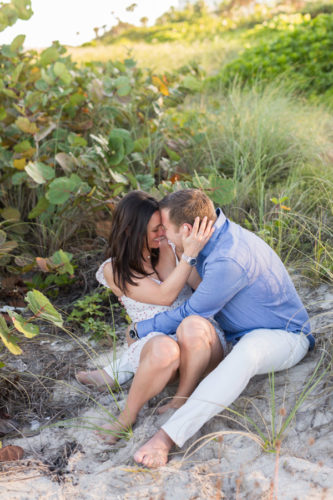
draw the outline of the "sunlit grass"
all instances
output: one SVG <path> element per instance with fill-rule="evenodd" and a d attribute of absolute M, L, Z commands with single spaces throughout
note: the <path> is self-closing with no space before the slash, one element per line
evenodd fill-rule
<path fill-rule="evenodd" d="M 160 43 L 150 44 L 141 42 L 124 44 L 101 45 L 97 45 L 93 47 L 69 47 L 68 52 L 76 62 L 81 63 L 89 61 L 100 61 L 104 62 L 112 60 L 122 60 L 126 58 L 131 57 L 136 60 L 139 67 L 150 68 L 154 71 L 159 72 L 171 71 L 189 63 L 190 61 L 194 61 L 201 65 L 204 70 L 208 73 L 212 73 L 219 70 L 221 65 L 231 60 L 237 55 L 242 43 L 241 39 L 235 36 L 227 36 L 221 39 L 201 41 L 190 44 L 177 42 L 169 43 Z"/>

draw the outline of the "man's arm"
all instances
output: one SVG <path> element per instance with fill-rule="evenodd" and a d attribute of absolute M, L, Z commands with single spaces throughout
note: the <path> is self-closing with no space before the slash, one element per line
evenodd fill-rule
<path fill-rule="evenodd" d="M 234 261 L 230 259 L 220 259 L 206 265 L 204 270 L 203 279 L 198 287 L 189 300 L 185 301 L 184 304 L 173 310 L 157 314 L 152 319 L 141 321 L 137 323 L 137 331 L 140 338 L 145 336 L 152 331 L 157 331 L 169 334 L 176 332 L 178 326 L 185 317 L 192 315 L 199 315 L 207 318 L 213 316 L 219 311 L 248 283 L 248 279 L 244 270 Z"/>

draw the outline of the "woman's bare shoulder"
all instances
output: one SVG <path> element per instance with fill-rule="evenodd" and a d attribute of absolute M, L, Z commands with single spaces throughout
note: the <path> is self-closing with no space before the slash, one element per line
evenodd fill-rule
<path fill-rule="evenodd" d="M 113 270 L 111 262 L 108 262 L 104 265 L 103 270 L 104 276 L 106 281 L 108 285 L 112 290 L 115 295 L 119 296 L 123 295 L 122 291 L 115 285 L 113 274 Z"/>

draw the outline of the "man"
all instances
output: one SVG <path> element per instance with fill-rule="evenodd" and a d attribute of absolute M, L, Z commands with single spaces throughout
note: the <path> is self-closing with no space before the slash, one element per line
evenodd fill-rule
<path fill-rule="evenodd" d="M 219 208 L 215 214 L 212 202 L 201 190 L 180 190 L 167 195 L 160 204 L 163 224 L 168 238 L 175 243 L 177 250 L 181 251 L 182 232 L 192 225 L 196 215 L 215 217 L 215 232 L 198 256 L 196 267 L 203 280 L 189 300 L 177 309 L 156 315 L 153 319 L 140 322 L 135 326 L 139 339 L 152 331 L 160 331 L 166 334 L 173 332 L 192 315 L 199 315 L 206 318 L 213 316 L 224 331 L 227 339 L 234 346 L 230 353 L 198 386 L 190 397 L 148 442 L 139 449 L 133 457 L 136 461 L 152 468 L 166 464 L 169 450 L 175 443 L 181 447 L 205 422 L 231 404 L 241 393 L 254 375 L 287 369 L 297 364 L 314 345 L 314 339 L 310 332 L 309 317 L 282 262 L 273 250 L 259 237 L 227 219 Z"/>

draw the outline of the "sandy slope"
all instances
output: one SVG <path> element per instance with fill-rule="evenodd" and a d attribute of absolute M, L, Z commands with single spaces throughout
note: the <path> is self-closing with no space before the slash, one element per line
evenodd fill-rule
<path fill-rule="evenodd" d="M 152 401 L 141 412 L 131 440 L 119 442 L 112 448 L 99 441 L 91 430 L 83 427 L 105 420 L 105 414 L 91 402 L 82 413 L 80 422 L 73 422 L 68 426 L 44 428 L 38 435 L 11 440 L 11 444 L 21 445 L 26 450 L 25 459 L 20 463 L 4 465 L 0 470 L 0 498 L 9 500 L 97 499 L 206 499 L 238 499 L 325 500 L 333 499 L 333 417 L 331 409 L 333 401 L 332 376 L 328 375 L 301 407 L 283 440 L 280 454 L 264 452 L 258 443 L 258 434 L 249 433 L 237 422 L 232 421 L 221 414 L 205 425 L 199 433 L 180 450 L 175 450 L 167 466 L 153 472 L 136 466 L 132 458 L 136 449 L 151 436 L 168 417 L 155 415 L 154 409 L 162 397 L 173 393 L 170 388 Z M 332 348 L 333 328 L 332 314 L 333 290 L 323 284 L 318 290 L 303 290 L 303 298 L 313 318 L 313 326 L 321 338 L 314 352 L 310 353 L 299 365 L 288 371 L 276 374 L 276 403 L 278 423 L 285 418 L 317 363 L 324 348 Z M 268 379 L 265 375 L 253 378 L 244 394 L 232 408 L 246 411 L 266 435 L 271 432 L 270 392 Z M 101 406 L 116 414 L 118 404 L 122 406 L 126 392 L 117 396 L 117 404 L 109 394 L 100 394 L 94 391 L 93 395 Z M 76 396 L 77 384 L 72 380 L 72 387 L 58 383 L 53 397 L 66 399 L 69 405 Z M 199 441 L 205 445 L 191 455 L 190 445 L 201 437 L 218 431 L 223 438 Z"/>

